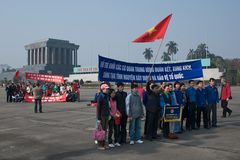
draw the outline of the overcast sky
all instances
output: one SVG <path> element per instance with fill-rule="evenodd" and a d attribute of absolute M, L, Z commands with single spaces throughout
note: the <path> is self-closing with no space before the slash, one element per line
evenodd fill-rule
<path fill-rule="evenodd" d="M 41 39 L 50 38 L 63 39 L 80 45 L 78 52 L 78 64 L 85 66 L 97 66 L 97 54 L 117 59 L 132 62 L 145 62 L 142 52 L 148 47 L 152 48 L 155 54 L 160 41 L 152 43 L 133 44 L 131 41 L 171 13 L 174 13 L 166 34 L 161 53 L 166 49 L 165 44 L 171 40 L 175 41 L 179 46 L 179 52 L 175 59 L 185 59 L 190 48 L 195 49 L 199 43 L 206 43 L 212 53 L 228 58 L 239 57 L 240 53 L 239 37 L 240 37 L 240 0 L 203 0 L 199 1 L 195 0 L 149 0 L 145 1 L 133 0 L 122 0 L 120 1 L 112 0 L 23 0 L 1 0 L 0 5 L 0 64 L 8 64 L 14 67 L 21 67 L 27 64 L 27 53 L 23 46 Z"/>

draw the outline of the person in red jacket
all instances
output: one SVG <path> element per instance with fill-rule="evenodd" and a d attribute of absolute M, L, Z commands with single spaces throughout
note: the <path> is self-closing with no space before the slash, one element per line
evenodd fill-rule
<path fill-rule="evenodd" d="M 223 109 L 223 113 L 222 117 L 224 118 L 226 117 L 226 113 L 230 114 L 228 115 L 230 116 L 232 112 L 232 110 L 228 108 L 228 102 L 231 98 L 231 91 L 230 84 L 227 82 L 225 78 L 221 78 L 222 89 L 221 90 L 221 96 L 220 98 L 221 102 L 221 106 Z"/>

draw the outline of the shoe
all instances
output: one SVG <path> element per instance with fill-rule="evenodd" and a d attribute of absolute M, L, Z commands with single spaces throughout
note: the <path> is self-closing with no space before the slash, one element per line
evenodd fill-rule
<path fill-rule="evenodd" d="M 114 144 L 110 144 L 108 145 L 110 148 L 114 148 L 116 146 Z"/>
<path fill-rule="evenodd" d="M 99 147 L 96 149 L 101 150 L 106 150 L 106 148 L 104 147 Z"/>
<path fill-rule="evenodd" d="M 134 145 L 134 141 L 130 141 L 130 145 Z"/>
<path fill-rule="evenodd" d="M 136 143 L 141 144 L 144 142 L 141 140 L 137 140 Z"/>
<path fill-rule="evenodd" d="M 221 116 L 221 118 L 226 118 L 226 116 Z"/>
<path fill-rule="evenodd" d="M 216 128 L 220 126 L 217 125 L 212 125 L 212 127 Z"/>
<path fill-rule="evenodd" d="M 231 110 L 229 113 L 229 118 L 231 116 L 232 112 Z"/>
<path fill-rule="evenodd" d="M 178 137 L 173 133 L 169 133 L 169 134 L 168 138 L 171 139 L 178 139 Z"/>
<path fill-rule="evenodd" d="M 96 144 L 98 144 L 98 141 L 96 140 L 93 142 Z"/>
<path fill-rule="evenodd" d="M 115 143 L 115 146 L 120 147 L 122 145 L 119 143 Z"/>

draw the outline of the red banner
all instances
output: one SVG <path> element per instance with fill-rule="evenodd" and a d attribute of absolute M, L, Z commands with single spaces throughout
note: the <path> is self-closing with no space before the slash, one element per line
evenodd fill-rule
<path fill-rule="evenodd" d="M 42 98 L 42 102 L 45 103 L 60 102 L 66 102 L 66 94 L 62 94 L 64 95 L 56 96 L 43 96 Z M 34 96 L 29 95 L 25 95 L 24 100 L 25 102 L 30 103 L 34 102 Z"/>
<path fill-rule="evenodd" d="M 25 73 L 26 79 L 35 80 L 47 82 L 63 83 L 64 83 L 64 78 L 63 76 L 55 75 L 40 74 L 36 73 L 31 73 L 27 72 Z"/>

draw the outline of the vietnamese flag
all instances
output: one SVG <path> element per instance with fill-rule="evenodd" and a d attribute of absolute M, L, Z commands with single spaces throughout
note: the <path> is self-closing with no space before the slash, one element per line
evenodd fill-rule
<path fill-rule="evenodd" d="M 15 77 L 18 78 L 20 77 L 20 71 L 18 69 L 15 74 Z"/>
<path fill-rule="evenodd" d="M 154 42 L 154 41 L 159 39 L 163 39 L 169 23 L 172 16 L 172 14 L 170 14 L 155 26 L 151 28 L 142 35 L 137 38 L 131 42 L 139 43 L 150 42 Z"/>

